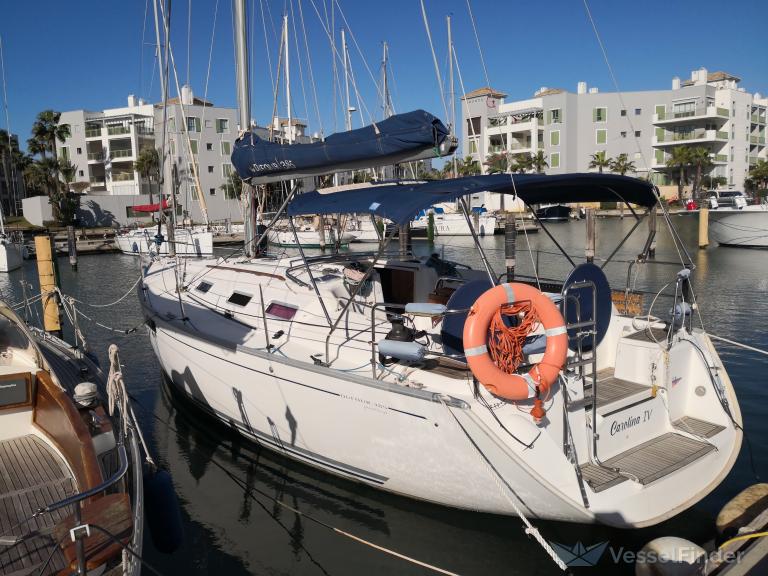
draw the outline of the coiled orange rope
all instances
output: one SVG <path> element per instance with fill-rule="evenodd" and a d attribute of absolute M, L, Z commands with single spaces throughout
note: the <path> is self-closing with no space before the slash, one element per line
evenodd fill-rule
<path fill-rule="evenodd" d="M 526 337 L 536 329 L 539 324 L 539 318 L 535 308 L 530 301 L 520 301 L 502 306 L 491 321 L 489 329 L 490 334 L 488 342 L 488 350 L 491 358 L 498 367 L 507 374 L 513 374 L 524 359 L 523 348 Z M 504 316 L 513 317 L 511 327 L 504 321 Z"/>

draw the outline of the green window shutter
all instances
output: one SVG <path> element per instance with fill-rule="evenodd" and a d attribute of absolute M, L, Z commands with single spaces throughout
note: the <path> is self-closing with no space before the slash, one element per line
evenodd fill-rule
<path fill-rule="evenodd" d="M 664 162 L 664 154 L 663 150 L 657 150 L 655 151 L 656 163 L 659 164 L 663 164 Z"/>
<path fill-rule="evenodd" d="M 553 146 L 558 146 L 559 144 L 559 131 L 554 131 L 550 133 L 550 145 Z"/>
<path fill-rule="evenodd" d="M 665 114 L 665 105 L 657 105 L 655 108 L 655 113 L 661 118 L 663 118 Z"/>
<path fill-rule="evenodd" d="M 559 168 L 560 164 L 560 154 L 558 153 L 552 153 L 550 159 L 551 168 Z"/>
<path fill-rule="evenodd" d="M 547 125 L 552 123 L 552 112 L 551 110 L 547 110 L 546 117 L 546 123 Z"/>
<path fill-rule="evenodd" d="M 664 140 L 664 134 L 665 130 L 661 127 L 657 127 L 656 130 L 656 138 L 658 142 L 663 142 Z"/>
<path fill-rule="evenodd" d="M 596 132 L 596 143 L 599 144 L 605 144 L 607 139 L 607 131 L 604 129 L 598 129 Z"/>

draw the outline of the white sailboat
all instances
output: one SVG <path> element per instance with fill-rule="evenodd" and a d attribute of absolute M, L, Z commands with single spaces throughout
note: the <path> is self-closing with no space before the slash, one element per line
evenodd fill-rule
<path fill-rule="evenodd" d="M 768 248 L 768 204 L 763 203 L 753 205 L 728 207 L 728 208 L 719 207 L 709 211 L 709 233 L 712 239 L 720 245 L 724 246 L 758 248 Z"/>
<path fill-rule="evenodd" d="M 414 218 L 411 224 L 411 229 L 414 237 L 425 236 L 429 225 L 429 213 L 432 213 L 434 224 L 434 231 L 436 236 L 471 236 L 472 232 L 466 218 L 463 213 L 457 212 L 453 206 L 443 203 L 421 212 Z M 494 235 L 497 224 L 497 217 L 487 212 L 472 211 L 471 217 L 475 231 L 481 236 Z"/>
<path fill-rule="evenodd" d="M 18 244 L 12 242 L 5 234 L 3 230 L 0 234 L 0 272 L 7 272 L 15 270 L 21 267 L 22 259 L 21 249 Z"/>
<path fill-rule="evenodd" d="M 159 247 L 157 241 L 157 227 L 138 228 L 115 234 L 115 244 L 123 254 L 134 255 L 168 255 L 170 249 L 167 228 L 163 225 L 160 232 L 162 238 Z M 175 227 L 174 232 L 174 241 L 176 256 L 193 257 L 211 256 L 213 252 L 213 233 L 203 228 L 187 228 Z"/>
<path fill-rule="evenodd" d="M 386 251 L 395 229 L 380 244 L 377 254 L 256 257 L 249 250 L 242 258 L 190 260 L 181 268 L 175 259 L 159 259 L 148 266 L 138 292 L 154 351 L 170 384 L 198 406 L 245 436 L 288 456 L 335 475 L 412 498 L 476 511 L 635 528 L 658 523 L 686 509 L 711 492 L 729 472 L 738 455 L 742 439 L 741 416 L 732 383 L 707 333 L 693 324 L 688 267 L 670 280 L 676 288 L 669 318 L 621 314 L 612 302 L 609 282 L 590 254 L 559 283 L 541 286 L 536 278 L 500 285 L 479 241 L 474 243 L 484 266 L 480 271 L 442 260 Z M 437 201 L 456 201 L 468 195 L 484 191 L 514 195 L 530 206 L 544 200 L 580 202 L 629 201 L 647 210 L 632 212 L 637 221 L 630 234 L 656 209 L 672 224 L 651 183 L 614 175 L 583 174 L 548 177 L 502 174 L 327 193 L 291 193 L 273 220 L 321 214 L 367 214 L 402 226 Z M 379 165 L 438 149 L 444 141 L 388 140 L 388 127 L 413 122 L 413 134 L 420 134 L 423 119 L 431 134 L 448 134 L 443 125 L 422 112 L 387 119 L 373 129 L 335 135 L 335 163 L 328 160 L 329 146 L 312 144 L 299 152 L 245 136 L 236 142 L 232 160 L 246 184 L 347 169 L 355 162 Z M 247 127 L 249 118 L 244 1 L 235 2 L 241 123 Z M 522 353 L 511 356 L 505 347 L 488 339 L 488 322 L 507 313 L 529 318 L 520 328 L 499 320 L 498 333 L 516 342 Z M 257 160 L 278 153 L 285 163 L 273 168 Z M 390 144 L 396 149 L 362 158 L 361 150 L 385 150 Z M 530 306 L 540 314 L 536 319 L 517 306 Z"/>

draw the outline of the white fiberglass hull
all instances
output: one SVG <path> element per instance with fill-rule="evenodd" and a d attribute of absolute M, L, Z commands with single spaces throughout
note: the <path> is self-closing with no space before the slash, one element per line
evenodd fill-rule
<path fill-rule="evenodd" d="M 334 231 L 327 231 L 323 236 L 317 230 L 297 230 L 296 235 L 302 247 L 307 248 L 321 248 L 334 245 L 336 236 Z M 273 230 L 268 233 L 269 243 L 276 246 L 285 247 L 297 247 L 296 238 L 291 230 Z M 340 245 L 347 245 L 352 241 L 356 239 L 356 234 L 348 233 L 342 233 Z"/>
<path fill-rule="evenodd" d="M 768 248 L 768 205 L 754 205 L 739 209 L 718 209 L 709 211 L 709 232 L 712 240 L 723 246 L 729 246 L 763 248 Z"/>
<path fill-rule="evenodd" d="M 123 234 L 116 235 L 115 242 L 119 250 L 124 254 L 139 255 L 146 255 L 153 254 L 168 255 L 169 244 L 167 240 L 166 230 L 162 231 L 164 239 L 159 248 L 155 242 L 156 229 L 132 230 Z M 191 230 L 179 228 L 175 230 L 175 244 L 177 256 L 194 257 L 211 256 L 213 252 L 213 234 L 207 231 L 199 230 Z"/>
<path fill-rule="evenodd" d="M 458 213 L 434 214 L 434 230 L 436 236 L 471 236 L 472 233 L 464 215 Z M 472 225 L 476 233 L 480 236 L 494 236 L 497 221 L 495 216 L 485 215 L 472 215 Z M 428 215 L 412 221 L 411 228 L 415 235 L 426 235 L 428 228 Z"/>
<path fill-rule="evenodd" d="M 0 244 L 0 272 L 8 272 L 17 269 L 21 267 L 22 256 L 20 247 L 13 243 L 3 240 Z"/>
<path fill-rule="evenodd" d="M 179 312 L 178 294 L 168 295 L 165 286 L 174 279 L 173 261 L 158 261 L 149 267 L 140 296 L 150 328 L 150 340 L 162 368 L 173 386 L 202 408 L 242 434 L 288 456 L 325 471 L 387 491 L 456 508 L 511 515 L 520 510 L 532 517 L 584 523 L 598 522 L 621 527 L 641 527 L 663 521 L 692 505 L 714 489 L 734 464 L 742 434 L 731 425 L 707 379 L 706 364 L 696 353 L 696 347 L 706 351 L 719 374 L 734 419 L 740 421 L 737 401 L 717 354 L 703 335 L 688 335 L 697 347 L 681 341 L 670 351 L 670 368 L 656 375 L 666 388 L 653 396 L 640 392 L 640 403 L 629 401 L 614 408 L 598 421 L 601 453 L 605 458 L 664 435 L 703 447 L 702 455 L 649 482 L 624 481 L 596 491 L 580 484 L 576 468 L 563 449 L 564 395 L 556 383 L 547 402 L 548 420 L 537 427 L 529 417 L 530 403 L 501 403 L 484 393 L 493 410 L 476 398 L 471 377 L 395 366 L 372 377 L 370 333 L 359 329 L 370 322 L 370 311 L 351 312 L 343 326 L 329 341 L 330 355 L 339 359 L 331 368 L 321 364 L 328 328 L 309 287 L 289 286 L 288 260 L 232 263 L 218 270 L 215 261 L 191 261 L 185 270 L 188 277 L 197 278 L 198 266 L 206 271 L 204 291 L 196 282 L 180 294 L 184 301 L 183 315 Z M 615 338 L 604 353 L 605 359 L 632 371 L 639 362 L 656 365 L 656 345 L 623 338 L 624 326 L 632 333 L 631 319 L 616 319 Z M 688 408 L 698 420 L 716 423 L 721 431 L 705 441 L 696 440 L 671 422 Z M 588 457 L 590 435 L 583 406 L 567 410 L 579 462 Z M 342 285 L 325 262 L 318 264 L 327 277 L 320 286 L 330 302 Z M 289 322 L 269 313 L 265 321 L 259 312 L 273 304 L 297 307 L 298 314 Z M 252 296 L 245 304 L 226 304 L 235 285 L 242 296 Z M 576 393 L 575 384 L 569 383 L 569 395 Z M 271 340 L 264 339 L 264 321 Z M 624 356 L 617 360 L 616 345 Z M 694 386 L 704 389 L 702 397 Z"/>

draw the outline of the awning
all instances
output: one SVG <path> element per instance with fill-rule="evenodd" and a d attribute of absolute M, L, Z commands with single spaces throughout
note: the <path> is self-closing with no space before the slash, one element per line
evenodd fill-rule
<path fill-rule="evenodd" d="M 155 212 L 161 209 L 160 203 L 153 203 L 155 204 L 135 205 L 130 207 L 134 212 L 138 212 L 147 213 Z M 162 202 L 162 210 L 165 210 L 169 208 L 168 201 L 164 199 Z"/>
<path fill-rule="evenodd" d="M 385 218 L 399 225 L 408 221 L 420 211 L 440 202 L 452 201 L 459 197 L 486 191 L 505 194 L 516 195 L 528 205 L 546 203 L 607 202 L 626 202 L 650 208 L 656 204 L 657 198 L 653 185 L 646 181 L 619 175 L 585 173 L 558 175 L 528 174 L 515 175 L 499 174 L 406 184 L 373 186 L 368 188 L 324 194 L 314 191 L 299 195 L 288 206 L 289 215 L 368 213 Z"/>
<path fill-rule="evenodd" d="M 364 128 L 333 134 L 323 141 L 305 144 L 281 144 L 262 139 L 252 132 L 246 133 L 235 142 L 232 161 L 240 177 L 251 184 L 259 184 L 297 178 L 312 177 L 337 172 L 392 164 L 447 155 L 456 148 L 456 141 L 438 118 L 422 110 L 396 115 Z"/>

